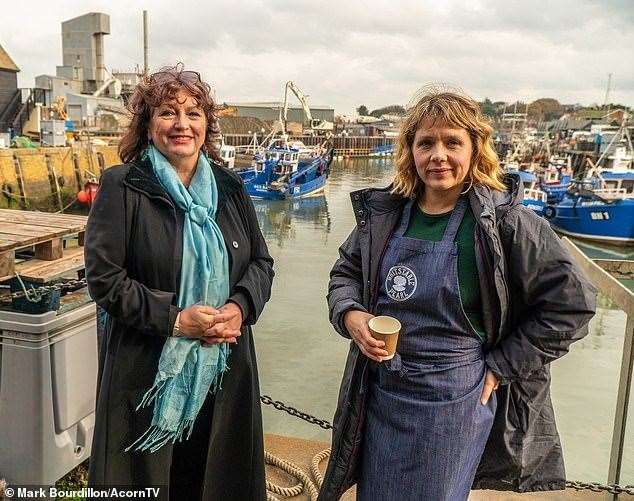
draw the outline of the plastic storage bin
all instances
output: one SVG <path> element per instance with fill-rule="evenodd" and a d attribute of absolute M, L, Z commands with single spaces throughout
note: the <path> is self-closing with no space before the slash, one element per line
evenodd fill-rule
<path fill-rule="evenodd" d="M 48 312 L 37 315 L 0 311 L 0 478 L 4 478 L 8 484 L 51 485 L 90 456 L 90 450 L 93 432 L 97 373 L 97 352 L 95 306 L 93 301 L 64 313 Z"/>

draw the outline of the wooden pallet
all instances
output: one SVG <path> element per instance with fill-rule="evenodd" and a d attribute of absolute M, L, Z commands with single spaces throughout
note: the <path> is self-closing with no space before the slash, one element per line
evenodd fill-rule
<path fill-rule="evenodd" d="M 0 280 L 7 280 L 15 276 L 16 272 L 23 278 L 34 282 L 45 283 L 66 273 L 84 268 L 83 247 L 84 235 L 87 217 L 72 215 L 5 209 L 0 209 Z M 16 250 L 35 248 L 35 258 L 20 262 L 16 260 Z M 77 235 L 80 247 L 64 249 L 63 239 Z"/>

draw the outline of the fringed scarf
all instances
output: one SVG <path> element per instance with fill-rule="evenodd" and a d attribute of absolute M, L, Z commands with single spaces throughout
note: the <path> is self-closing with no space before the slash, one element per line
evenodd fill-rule
<path fill-rule="evenodd" d="M 175 204 L 185 212 L 183 235 L 183 252 L 178 306 L 184 309 L 197 303 L 218 307 L 224 305 L 229 295 L 229 278 L 228 255 L 222 234 L 215 220 L 218 201 L 218 192 L 211 166 L 203 153 L 199 155 L 196 171 L 188 189 L 183 185 L 174 169 L 167 159 L 151 144 L 146 153 L 152 164 L 156 176 Z M 167 443 L 182 439 L 184 434 L 189 438 L 197 415 L 208 393 L 214 392 L 219 388 L 222 376 L 226 369 L 229 350 L 227 343 L 203 346 L 199 340 L 179 337 L 169 337 L 164 344 L 153 386 L 146 393 L 136 410 L 154 403 L 153 419 L 150 428 L 126 449 L 154 452 Z"/>

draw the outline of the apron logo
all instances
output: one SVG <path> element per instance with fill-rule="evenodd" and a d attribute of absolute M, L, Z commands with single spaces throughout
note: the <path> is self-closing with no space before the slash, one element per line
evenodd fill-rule
<path fill-rule="evenodd" d="M 404 301 L 410 298 L 416 290 L 417 284 L 417 278 L 411 269 L 405 266 L 400 265 L 391 267 L 385 280 L 385 288 L 388 296 L 395 301 Z"/>

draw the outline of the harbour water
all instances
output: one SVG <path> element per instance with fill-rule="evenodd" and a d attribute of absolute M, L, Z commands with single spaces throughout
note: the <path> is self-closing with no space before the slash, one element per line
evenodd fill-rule
<path fill-rule="evenodd" d="M 258 356 L 261 392 L 318 417 L 332 420 L 336 404 L 339 384 L 349 343 L 334 332 L 329 323 L 325 299 L 329 272 L 337 256 L 337 249 L 355 225 L 349 197 L 350 192 L 367 186 L 387 186 L 392 176 L 391 159 L 351 159 L 333 162 L 331 175 L 322 196 L 291 201 L 272 202 L 254 201 L 260 224 L 275 261 L 276 276 L 271 299 L 257 325 L 254 333 Z M 571 352 L 552 366 L 552 397 L 565 454 L 568 480 L 606 481 L 626 314 L 614 308 L 607 297 L 599 297 L 600 308 L 590 327 L 590 334 L 572 347 Z M 331 433 L 264 405 L 265 432 L 328 441 Z M 630 406 L 621 484 L 634 484 L 634 412 Z M 600 247 L 584 248 L 589 256 L 617 259 L 634 259 L 634 250 L 616 250 Z"/>

